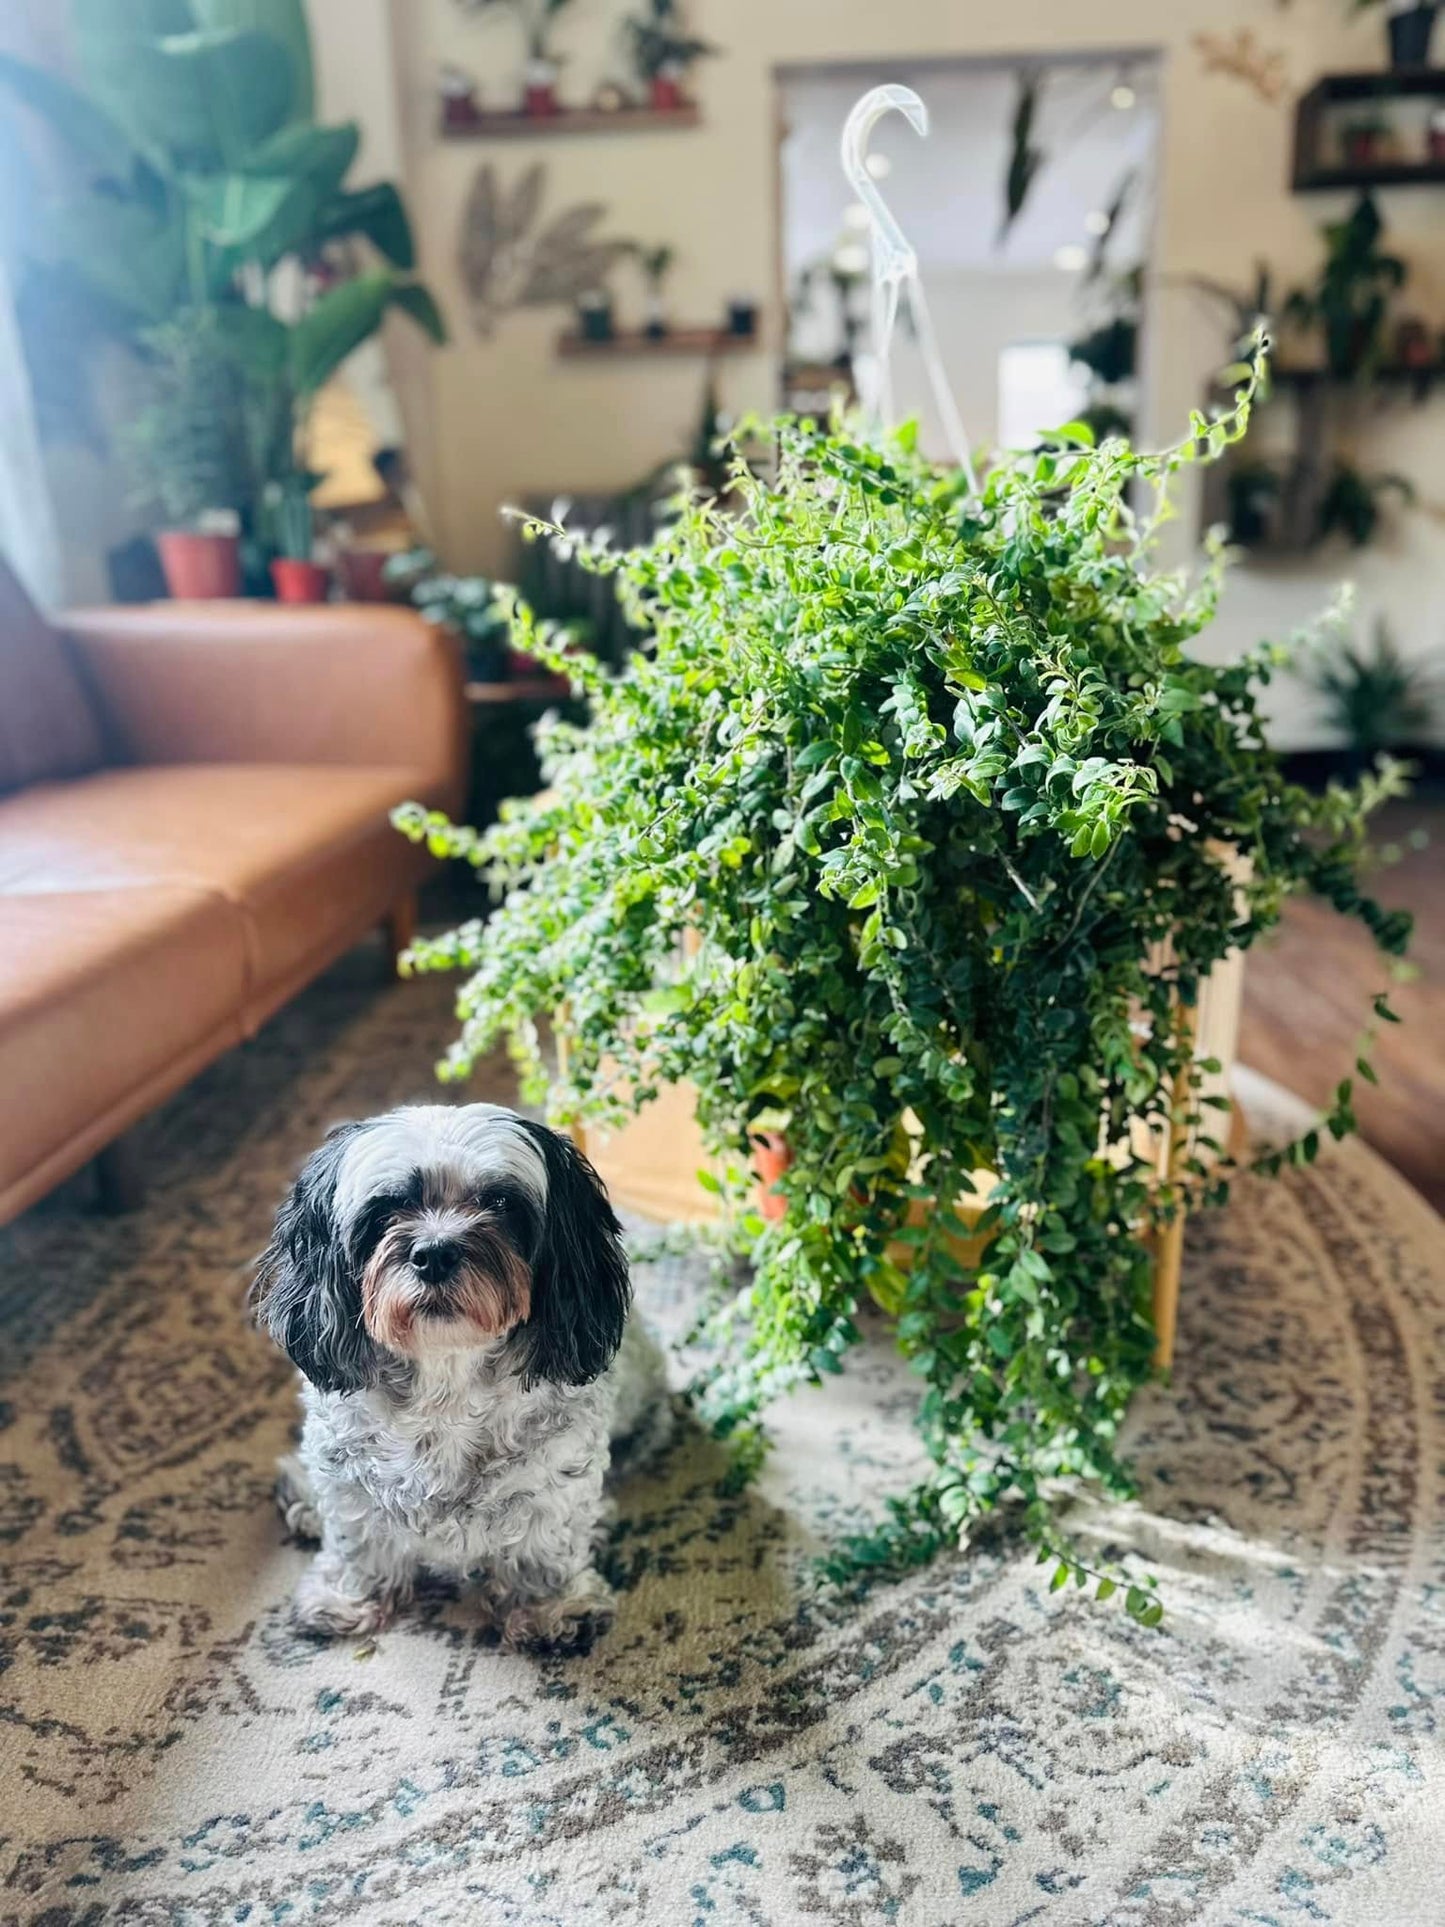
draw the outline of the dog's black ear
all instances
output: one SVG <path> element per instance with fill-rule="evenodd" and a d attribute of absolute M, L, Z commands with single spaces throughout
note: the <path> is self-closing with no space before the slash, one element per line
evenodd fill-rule
<path fill-rule="evenodd" d="M 272 1240 L 258 1262 L 253 1298 L 257 1319 L 312 1384 L 322 1391 L 355 1391 L 376 1381 L 380 1357 L 363 1324 L 360 1279 L 335 1216 L 335 1198 L 342 1156 L 365 1124 L 353 1123 L 336 1127 L 307 1162 L 277 1214 Z"/>
<path fill-rule="evenodd" d="M 592 1165 L 568 1138 L 543 1125 L 522 1121 L 545 1159 L 548 1190 L 541 1240 L 533 1264 L 530 1316 L 515 1336 L 525 1358 L 525 1381 L 588 1385 L 609 1366 L 620 1344 L 630 1301 L 630 1280 L 620 1229 L 603 1184 Z"/>

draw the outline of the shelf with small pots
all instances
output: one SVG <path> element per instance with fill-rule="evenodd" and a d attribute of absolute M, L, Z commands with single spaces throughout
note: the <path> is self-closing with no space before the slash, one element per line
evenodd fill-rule
<path fill-rule="evenodd" d="M 645 330 L 620 331 L 604 337 L 591 337 L 579 331 L 569 331 L 558 337 L 557 353 L 564 358 L 622 358 L 652 355 L 708 357 L 754 351 L 761 346 L 757 333 L 737 334 L 725 327 L 692 326 L 688 327 L 670 327 L 662 333 L 650 333 Z"/>
<path fill-rule="evenodd" d="M 692 129 L 702 124 L 697 102 L 685 101 L 666 109 L 650 105 L 607 107 L 558 107 L 543 111 L 494 111 L 444 105 L 438 132 L 444 141 L 468 141 L 519 138 L 542 138 L 619 133 L 637 134 Z"/>
<path fill-rule="evenodd" d="M 1405 186 L 1445 186 L 1445 67 L 1415 67 L 1325 75 L 1300 100 L 1297 108 L 1292 178 L 1294 192 Z"/>

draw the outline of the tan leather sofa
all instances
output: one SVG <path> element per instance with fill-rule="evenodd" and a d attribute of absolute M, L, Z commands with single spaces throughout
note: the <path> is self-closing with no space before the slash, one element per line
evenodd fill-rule
<path fill-rule="evenodd" d="M 166 604 L 78 613 L 47 625 L 10 581 L 0 581 L 0 1223 L 14 1216 L 241 1039 L 380 921 L 400 940 L 428 859 L 388 825 L 392 806 L 413 797 L 450 810 L 461 805 L 466 714 L 459 666 L 449 642 L 408 611 L 360 606 L 287 610 L 263 604 Z"/>

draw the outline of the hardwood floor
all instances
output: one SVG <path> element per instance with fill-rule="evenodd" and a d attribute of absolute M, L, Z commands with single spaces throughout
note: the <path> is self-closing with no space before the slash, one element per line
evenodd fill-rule
<path fill-rule="evenodd" d="M 1384 1028 L 1373 1059 L 1380 1079 L 1378 1089 L 1356 1079 L 1356 1109 L 1364 1138 L 1441 1210 L 1445 1212 L 1445 803 L 1391 804 L 1376 820 L 1376 845 L 1399 848 L 1400 861 L 1373 871 L 1370 886 L 1385 905 L 1409 908 L 1417 920 L 1409 959 L 1419 972 L 1416 981 L 1391 988 L 1391 1003 L 1404 1021 Z M 1323 1103 L 1354 1062 L 1356 1044 L 1375 992 L 1389 985 L 1386 964 L 1364 931 L 1314 902 L 1291 903 L 1279 931 L 1250 954 L 1246 968 L 1240 1059 L 1312 1102 Z"/>

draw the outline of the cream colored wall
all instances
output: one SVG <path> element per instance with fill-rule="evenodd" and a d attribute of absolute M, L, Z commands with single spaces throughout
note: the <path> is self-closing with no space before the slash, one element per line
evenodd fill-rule
<path fill-rule="evenodd" d="M 450 315 L 455 344 L 429 361 L 425 398 L 435 435 L 419 456 L 444 551 L 455 566 L 501 568 L 511 543 L 497 511 L 522 493 L 626 484 L 683 446 L 698 413 L 702 367 L 686 362 L 560 363 L 553 352 L 562 311 L 514 314 L 488 339 L 472 331 L 455 264 L 463 207 L 477 165 L 491 160 L 509 181 L 533 158 L 547 162 L 549 208 L 595 199 L 607 205 L 611 232 L 677 244 L 673 305 L 680 318 L 713 317 L 731 292 L 757 292 L 766 302 L 764 350 L 723 363 L 724 400 L 735 409 L 773 406 L 780 321 L 776 255 L 777 133 L 773 70 L 779 63 L 858 60 L 877 64 L 937 56 L 1147 48 L 1163 53 L 1163 129 L 1156 268 L 1162 279 L 1148 336 L 1146 427 L 1154 435 L 1175 433 L 1221 358 L 1218 323 L 1169 278 L 1201 273 L 1243 285 L 1263 257 L 1286 285 L 1309 274 L 1318 260 L 1317 225 L 1347 206 L 1345 198 L 1287 192 L 1293 97 L 1325 69 L 1380 64 L 1383 30 L 1377 19 L 1351 23 L 1335 0 L 1297 0 L 1289 10 L 1255 0 L 955 0 L 692 0 L 694 25 L 726 51 L 697 70 L 705 125 L 691 132 L 444 144 L 435 135 L 435 80 L 443 60 L 480 74 L 493 104 L 507 104 L 517 67 L 517 41 L 507 18 L 480 22 L 451 0 L 391 0 L 394 84 L 404 170 L 428 275 Z M 1426 507 L 1362 557 L 1328 550 L 1301 567 L 1242 571 L 1210 647 L 1224 651 L 1294 626 L 1318 606 L 1329 582 L 1354 572 L 1363 612 L 1387 611 L 1402 644 L 1416 654 L 1445 649 L 1445 525 Z M 378 35 L 353 26 L 388 0 L 313 0 L 327 101 L 375 100 Z M 1380 196 L 1394 239 L 1415 265 L 1409 305 L 1445 322 L 1445 205 L 1437 192 L 1397 190 Z M 1358 449 L 1365 466 L 1410 469 L 1428 505 L 1445 501 L 1444 400 L 1410 414 L 1395 409 Z M 1205 75 L 1193 40 L 1200 31 L 1228 38 L 1243 27 L 1286 58 L 1291 99 L 1270 106 L 1234 79 Z M 558 31 L 568 56 L 563 88 L 581 98 L 617 63 L 616 23 L 628 0 L 579 0 Z M 1279 697 L 1281 739 L 1301 742 L 1318 734 L 1305 697 L 1285 687 Z M 1185 499 L 1180 531 L 1198 523 Z"/>

